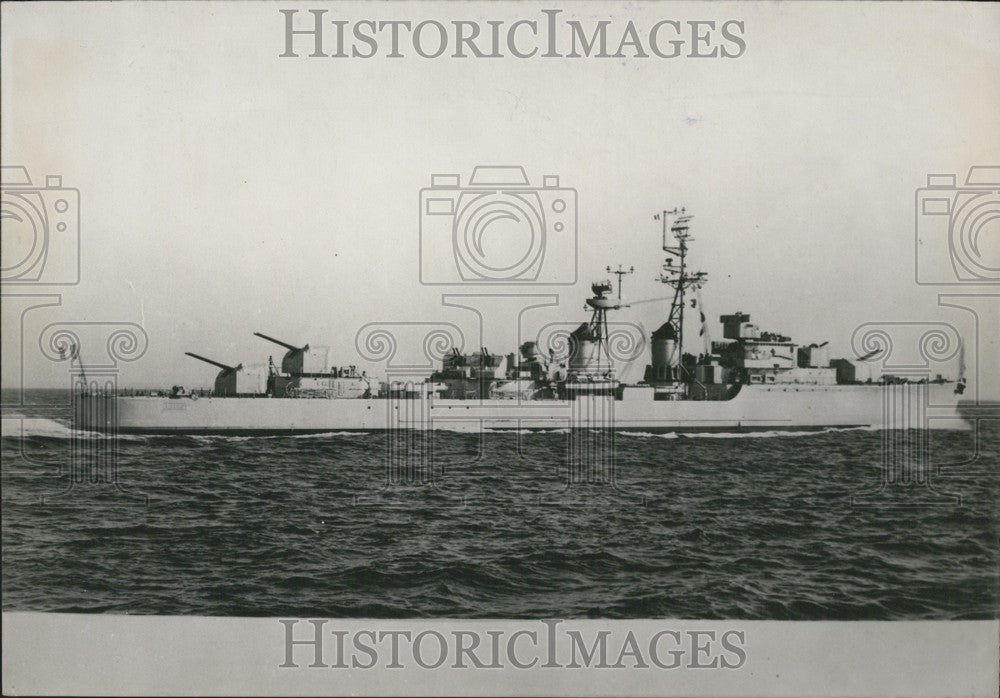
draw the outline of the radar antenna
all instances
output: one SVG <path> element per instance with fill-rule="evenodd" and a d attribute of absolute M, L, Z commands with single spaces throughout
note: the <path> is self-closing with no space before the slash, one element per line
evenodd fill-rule
<path fill-rule="evenodd" d="M 622 286 L 622 280 L 623 276 L 634 273 L 634 267 L 630 266 L 626 271 L 619 263 L 617 270 L 612 270 L 610 266 L 606 266 L 606 272 L 610 274 L 614 274 L 618 277 L 617 282 L 617 297 L 620 302 L 622 298 L 621 290 Z"/>
<path fill-rule="evenodd" d="M 668 324 L 672 327 L 677 338 L 678 354 L 676 380 L 687 380 L 683 363 L 684 349 L 684 321 L 685 295 L 688 288 L 699 290 L 707 280 L 707 273 L 701 271 L 693 272 L 688 270 L 686 260 L 689 242 L 693 240 L 690 234 L 690 222 L 694 215 L 687 214 L 685 208 L 675 209 L 654 215 L 654 219 L 662 220 L 663 228 L 662 249 L 668 253 L 657 280 L 675 289 L 668 318 Z M 675 219 L 669 230 L 673 239 L 668 234 L 667 221 L 669 217 Z"/>

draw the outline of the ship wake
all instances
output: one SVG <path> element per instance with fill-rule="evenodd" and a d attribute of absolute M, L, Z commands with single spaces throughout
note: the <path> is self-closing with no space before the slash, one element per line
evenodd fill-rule
<path fill-rule="evenodd" d="M 29 417 L 16 413 L 3 415 L 3 424 L 2 435 L 4 439 L 40 438 L 57 439 L 94 439 L 105 438 L 108 436 L 99 432 L 75 429 L 68 425 L 53 419 L 37 417 Z M 140 435 L 119 434 L 116 438 L 124 440 L 142 440 L 148 437 Z"/>
<path fill-rule="evenodd" d="M 680 438 L 723 439 L 803 437 L 842 432 L 853 432 L 878 431 L 878 427 L 866 426 L 857 427 L 831 427 L 815 430 L 778 430 L 735 432 L 672 432 L 656 433 L 637 431 L 625 431 L 619 432 L 619 436 L 648 439 L 653 438 L 675 439 Z"/>

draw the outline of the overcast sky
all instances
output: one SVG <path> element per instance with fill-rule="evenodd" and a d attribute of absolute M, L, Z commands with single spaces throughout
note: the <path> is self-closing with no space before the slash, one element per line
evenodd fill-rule
<path fill-rule="evenodd" d="M 25 165 L 37 185 L 52 173 L 80 191 L 81 282 L 71 287 L 4 287 L 4 293 L 61 293 L 60 304 L 24 314 L 25 382 L 33 386 L 66 386 L 65 370 L 40 356 L 38 333 L 52 322 L 139 322 L 150 336 L 143 358 L 122 368 L 122 382 L 132 385 L 211 385 L 215 371 L 182 355 L 190 350 L 230 363 L 263 361 L 282 352 L 251 335 L 258 330 L 297 343 L 332 346 L 341 364 L 359 364 L 354 336 L 366 322 L 451 321 L 472 333 L 471 313 L 442 306 L 441 293 L 483 293 L 484 288 L 421 286 L 419 196 L 434 172 L 468 175 L 477 164 L 521 164 L 534 185 L 552 173 L 578 195 L 579 284 L 529 290 L 560 295 L 559 308 L 525 313 L 522 339 L 553 321 L 584 322 L 583 299 L 606 265 L 634 265 L 637 273 L 625 279 L 625 296 L 634 300 L 666 295 L 654 278 L 662 259 L 656 211 L 682 205 L 695 215 L 692 263 L 710 274 L 702 296 L 717 339 L 719 314 L 742 309 L 761 326 L 806 342 L 830 340 L 834 356 L 849 355 L 853 329 L 871 321 L 951 322 L 968 341 L 974 329 L 970 314 L 937 305 L 937 293 L 963 290 L 914 283 L 914 193 L 931 173 L 956 173 L 961 184 L 970 165 L 1000 163 L 1000 8 L 983 4 L 739 4 L 341 4 L 325 6 L 338 19 L 539 20 L 541 8 L 562 7 L 564 19 L 629 21 L 646 28 L 662 19 L 743 20 L 746 52 L 736 59 L 421 59 L 278 58 L 285 46 L 280 4 L 69 4 L 5 3 L 2 7 L 2 164 Z M 20 312 L 6 296 L 3 305 L 4 386 L 15 384 Z M 489 316 L 484 341 L 493 352 L 514 349 L 514 315 L 511 309 Z M 615 316 L 652 330 L 665 320 L 666 303 L 645 303 Z M 981 244 L 997 246 L 995 220 Z"/>

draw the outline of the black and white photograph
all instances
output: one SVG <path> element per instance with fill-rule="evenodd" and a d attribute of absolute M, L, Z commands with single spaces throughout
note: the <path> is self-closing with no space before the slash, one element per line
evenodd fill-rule
<path fill-rule="evenodd" d="M 984 2 L 239 2 L 2 2 L 0 6 L 0 150 L 3 694 L 10 695 L 996 696 L 1000 646 L 1000 6 Z"/>

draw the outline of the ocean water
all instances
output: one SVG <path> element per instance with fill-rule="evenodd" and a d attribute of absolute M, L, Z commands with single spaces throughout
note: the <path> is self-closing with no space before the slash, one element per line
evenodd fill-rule
<path fill-rule="evenodd" d="M 385 433 L 333 433 L 299 437 L 125 436 L 115 443 L 116 462 L 72 455 L 102 441 L 70 429 L 65 392 L 28 391 L 25 404 L 3 409 L 2 470 L 3 610 L 234 616 L 587 618 L 886 619 L 981 619 L 999 616 L 1000 428 L 984 421 L 976 432 L 930 432 L 928 481 L 916 470 L 886 470 L 885 439 L 913 439 L 915 435 L 859 429 L 801 433 L 652 435 L 619 433 L 601 460 L 579 462 L 568 431 L 413 434 L 412 452 L 432 453 L 428 460 L 390 461 Z M 879 488 L 888 471 L 922 480 Z"/>

